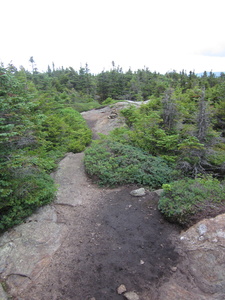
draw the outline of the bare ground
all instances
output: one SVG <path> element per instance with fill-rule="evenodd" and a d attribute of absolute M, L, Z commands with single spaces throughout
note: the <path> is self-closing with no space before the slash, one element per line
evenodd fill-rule
<path fill-rule="evenodd" d="M 153 297 L 155 289 L 169 278 L 172 272 L 172 268 L 177 265 L 180 256 L 175 252 L 170 237 L 179 233 L 179 228 L 164 221 L 157 209 L 157 200 L 158 196 L 154 193 L 148 193 L 145 197 L 135 198 L 129 195 L 129 191 L 135 187 L 123 187 L 122 189 L 108 193 L 101 198 L 93 199 L 95 202 L 91 210 L 86 210 L 83 206 L 77 207 L 73 211 L 68 206 L 67 213 L 70 219 L 70 231 L 62 246 L 57 252 L 48 268 L 29 289 L 21 297 L 25 300 L 70 300 L 89 300 L 94 296 L 96 300 L 111 299 L 123 299 L 116 291 L 119 284 L 125 284 L 128 290 L 135 290 L 140 296 L 144 292 L 149 291 Z"/>

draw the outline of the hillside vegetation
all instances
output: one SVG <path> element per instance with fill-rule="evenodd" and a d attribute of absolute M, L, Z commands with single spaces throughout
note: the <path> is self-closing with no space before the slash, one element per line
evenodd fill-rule
<path fill-rule="evenodd" d="M 82 152 L 91 141 L 91 132 L 79 112 L 81 112 L 126 99 L 136 101 L 151 100 L 139 108 L 132 106 L 121 111 L 126 123 L 124 127 L 112 131 L 110 135 L 94 143 L 86 150 L 85 163 L 87 172 L 102 185 L 114 185 L 128 183 L 137 183 L 153 189 L 163 187 L 164 192 L 160 199 L 159 208 L 170 219 L 186 225 L 191 215 L 196 214 L 196 207 L 212 212 L 214 204 L 210 204 L 212 199 L 222 205 L 225 198 L 224 186 L 225 158 L 225 74 L 216 77 L 211 71 L 208 75 L 205 71 L 201 77 L 192 72 L 170 72 L 164 75 L 144 69 L 133 72 L 129 70 L 125 72 L 113 63 L 111 70 L 95 75 L 90 73 L 87 65 L 78 71 L 71 68 L 54 69 L 54 65 L 41 74 L 35 67 L 31 73 L 22 67 L 18 70 L 12 65 L 0 66 L 0 230 L 4 230 L 20 222 L 38 207 L 50 202 L 54 197 L 56 188 L 49 174 L 66 152 Z M 186 192 L 183 187 L 190 191 L 190 196 L 182 197 Z M 203 197 L 197 196 L 201 185 Z M 205 186 L 211 188 L 206 193 Z M 186 182 L 186 186 L 179 183 Z"/>

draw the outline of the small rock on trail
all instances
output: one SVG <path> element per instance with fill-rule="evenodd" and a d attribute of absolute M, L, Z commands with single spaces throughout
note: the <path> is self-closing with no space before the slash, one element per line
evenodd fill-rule
<path fill-rule="evenodd" d="M 124 295 L 127 300 L 140 300 L 139 296 L 134 292 L 126 292 Z"/>
<path fill-rule="evenodd" d="M 119 295 L 125 293 L 127 290 L 125 285 L 123 284 L 122 284 L 118 287 L 117 292 Z"/>
<path fill-rule="evenodd" d="M 146 195 L 146 192 L 144 188 L 141 188 L 133 190 L 129 193 L 133 196 L 138 197 L 140 197 Z"/>

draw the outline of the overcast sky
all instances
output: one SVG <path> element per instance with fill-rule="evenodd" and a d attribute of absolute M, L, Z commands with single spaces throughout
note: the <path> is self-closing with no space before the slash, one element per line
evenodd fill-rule
<path fill-rule="evenodd" d="M 140 68 L 148 67 L 152 71 L 163 73 L 174 70 L 179 71 L 183 70 L 199 72 L 206 71 L 225 71 L 225 25 L 224 20 L 225 0 L 219 0 L 91 0 L 1 0 L 0 30 L 1 34 L 0 51 L 0 59 L 6 66 L 11 60 L 17 67 L 21 65 L 29 69 L 29 59 L 32 55 L 39 71 L 46 71 L 53 61 L 56 67 L 66 67 L 71 66 L 77 70 L 87 62 L 91 72 L 96 73 L 110 69 L 113 61 L 125 71 L 130 67 L 134 71 Z"/>

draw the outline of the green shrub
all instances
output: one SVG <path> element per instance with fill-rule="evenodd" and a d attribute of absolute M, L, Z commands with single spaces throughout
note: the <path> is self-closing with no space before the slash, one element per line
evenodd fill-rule
<path fill-rule="evenodd" d="M 105 139 L 103 140 L 93 142 L 91 146 L 85 152 L 85 166 L 87 173 L 91 176 L 101 185 L 113 186 L 115 185 L 133 183 L 147 186 L 152 189 L 155 189 L 161 187 L 163 183 L 169 182 L 175 175 L 174 170 L 161 158 L 154 157 L 137 148 L 109 140 Z"/>
<path fill-rule="evenodd" d="M 208 176 L 206 177 L 193 179 L 187 178 L 173 182 L 173 183 L 163 185 L 163 192 L 160 198 L 158 207 L 160 211 L 164 214 L 167 219 L 180 224 L 184 226 L 188 226 L 202 217 L 213 216 L 215 215 L 216 211 L 220 211 L 221 205 L 224 205 L 225 199 L 225 185 L 218 181 L 218 180 Z"/>
<path fill-rule="evenodd" d="M 0 231 L 3 231 L 13 226 L 22 222 L 25 218 L 33 213 L 35 209 L 46 204 L 50 203 L 53 199 L 55 195 L 56 188 L 54 184 L 53 179 L 48 175 L 43 172 L 31 170 L 23 170 L 21 171 L 17 170 L 18 176 L 11 177 L 10 184 L 8 183 L 7 187 L 8 193 L 1 194 L 0 201 Z M 8 180 L 9 183 L 9 177 Z"/>
<path fill-rule="evenodd" d="M 110 133 L 111 138 L 124 144 L 129 144 L 135 147 L 137 147 L 145 151 L 154 156 L 160 156 L 169 161 L 174 162 L 177 160 L 177 146 L 179 139 L 179 135 L 171 133 L 169 135 L 166 131 L 160 127 L 162 120 L 158 112 L 152 111 L 144 110 L 145 105 L 143 105 L 139 110 L 134 106 L 121 110 L 121 114 L 125 119 L 126 127 L 115 129 Z M 149 113 L 145 116 L 144 112 Z"/>
<path fill-rule="evenodd" d="M 224 164 L 225 160 L 225 144 L 223 143 L 221 143 L 217 145 L 212 149 L 211 153 L 208 154 L 208 158 L 209 162 L 215 165 L 219 166 Z"/>
<path fill-rule="evenodd" d="M 61 149 L 62 152 L 74 152 L 74 153 L 83 151 L 88 144 L 90 143 L 92 134 L 85 121 L 79 112 L 78 112 L 73 109 L 68 107 L 63 109 L 58 110 L 57 112 L 53 114 L 48 116 L 46 120 L 43 123 L 43 127 L 42 131 L 45 135 L 45 139 L 49 142 L 48 151 L 53 150 Z"/>
<path fill-rule="evenodd" d="M 120 113 L 125 119 L 125 121 L 126 125 L 130 128 L 134 125 L 137 120 L 139 116 L 138 109 L 133 105 L 130 106 L 130 107 L 122 109 L 120 112 Z"/>
<path fill-rule="evenodd" d="M 98 108 L 102 107 L 101 106 L 97 101 L 92 101 L 94 102 L 81 103 L 83 102 L 75 102 L 72 106 L 76 111 L 81 112 L 82 112 Z"/>
<path fill-rule="evenodd" d="M 108 105 L 116 103 L 117 101 L 114 100 L 110 97 L 109 97 L 101 103 L 103 104 L 101 105 Z"/>

